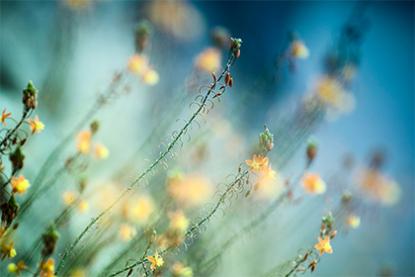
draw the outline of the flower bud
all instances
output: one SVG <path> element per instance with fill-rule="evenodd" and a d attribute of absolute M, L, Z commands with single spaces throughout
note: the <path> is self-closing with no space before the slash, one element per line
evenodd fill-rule
<path fill-rule="evenodd" d="M 30 80 L 27 86 L 23 91 L 23 101 L 24 107 L 26 112 L 37 107 L 37 89 L 36 89 L 31 81 Z"/>
<path fill-rule="evenodd" d="M 51 225 L 46 232 L 42 235 L 43 245 L 42 253 L 43 257 L 47 257 L 51 255 L 54 251 L 56 247 L 56 243 L 59 237 L 59 233 L 57 231 L 55 226 L 53 225 Z"/>
<path fill-rule="evenodd" d="M 310 165 L 314 160 L 317 154 L 317 145 L 315 143 L 311 142 L 309 143 L 308 143 L 306 152 L 307 160 L 307 164 Z"/>
<path fill-rule="evenodd" d="M 142 53 L 147 46 L 149 41 L 149 37 L 151 33 L 151 26 L 148 21 L 144 20 L 139 23 L 138 23 L 136 28 L 135 31 L 135 45 L 137 53 Z"/>
<path fill-rule="evenodd" d="M 24 164 L 24 159 L 25 157 L 22 152 L 20 147 L 17 147 L 14 152 L 12 152 L 9 156 L 9 158 L 12 164 L 12 168 L 13 172 L 17 172 L 19 170 L 23 168 Z"/>
<path fill-rule="evenodd" d="M 94 134 L 99 130 L 99 122 L 95 120 L 90 124 L 90 129 L 93 135 Z"/>
<path fill-rule="evenodd" d="M 6 226 L 6 227 L 10 226 L 17 214 L 19 207 L 13 195 L 12 195 L 9 200 L 8 202 L 3 203 L 0 207 L 0 209 L 2 213 L 1 220 L 2 224 Z"/>
<path fill-rule="evenodd" d="M 242 40 L 239 38 L 231 38 L 231 50 L 236 59 L 240 57 L 240 49 L 242 44 Z"/>
<path fill-rule="evenodd" d="M 273 139 L 273 135 L 265 125 L 265 129 L 259 136 L 259 145 L 262 151 L 268 152 L 271 151 L 274 146 Z"/>

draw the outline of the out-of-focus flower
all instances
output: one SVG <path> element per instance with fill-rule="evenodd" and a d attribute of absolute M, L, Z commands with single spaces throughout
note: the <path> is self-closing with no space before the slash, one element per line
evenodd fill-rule
<path fill-rule="evenodd" d="M 62 197 L 64 204 L 68 206 L 74 203 L 76 199 L 77 196 L 75 192 L 71 191 L 65 191 L 62 195 Z"/>
<path fill-rule="evenodd" d="M 44 130 L 45 126 L 40 120 L 38 116 L 34 117 L 36 118 L 30 119 L 28 121 L 29 125 L 32 132 L 32 134 L 39 133 L 43 130 Z"/>
<path fill-rule="evenodd" d="M 92 134 L 90 130 L 83 130 L 85 131 L 81 131 L 77 136 L 77 147 L 78 151 L 82 154 L 88 154 L 90 150 L 91 146 L 91 142 Z"/>
<path fill-rule="evenodd" d="M 311 194 L 323 194 L 326 190 L 326 185 L 325 183 L 318 174 L 314 173 L 306 173 L 302 180 L 302 184 L 305 191 Z"/>
<path fill-rule="evenodd" d="M 313 142 L 309 142 L 307 146 L 306 152 L 307 160 L 307 164 L 310 165 L 313 161 L 315 158 L 317 154 L 317 144 Z"/>
<path fill-rule="evenodd" d="M 344 90 L 340 82 L 335 79 L 331 77 L 325 76 L 317 82 L 316 92 L 317 96 L 321 103 L 322 103 L 327 107 L 337 112 L 347 112 L 351 111 L 354 107 L 354 98 L 352 94 Z"/>
<path fill-rule="evenodd" d="M 272 199 L 279 195 L 282 191 L 284 187 L 283 180 L 276 171 L 274 171 L 270 166 L 263 169 L 259 174 L 255 182 L 254 189 L 254 196 L 260 199 Z"/>
<path fill-rule="evenodd" d="M 169 213 L 170 225 L 170 229 L 175 230 L 181 232 L 185 232 L 187 229 L 189 225 L 189 221 L 185 215 L 184 212 L 179 210 L 180 211 L 171 212 Z"/>
<path fill-rule="evenodd" d="M 222 56 L 220 50 L 216 48 L 211 47 L 204 50 L 196 57 L 194 63 L 196 68 L 201 71 L 204 71 L 208 73 L 214 73 L 220 68 L 221 64 Z"/>
<path fill-rule="evenodd" d="M 163 266 L 164 262 L 163 258 L 157 253 L 156 253 L 152 256 L 147 256 L 147 260 L 151 263 L 150 268 L 153 272 L 154 271 L 159 268 Z"/>
<path fill-rule="evenodd" d="M 25 193 L 30 186 L 30 184 L 28 180 L 22 175 L 18 177 L 12 177 L 11 182 L 12 190 L 14 193 L 21 194 Z"/>
<path fill-rule="evenodd" d="M 119 237 L 124 241 L 129 241 L 135 236 L 137 232 L 135 228 L 129 224 L 125 224 L 125 223 L 121 225 L 119 229 Z"/>
<path fill-rule="evenodd" d="M 70 277 L 87 277 L 87 274 L 85 269 L 83 268 L 77 268 L 72 271 L 71 270 Z"/>
<path fill-rule="evenodd" d="M 135 54 L 129 60 L 128 64 L 128 68 L 131 72 L 136 74 L 140 76 L 146 71 L 148 70 L 148 62 L 147 58 L 143 55 Z"/>
<path fill-rule="evenodd" d="M 55 263 L 54 259 L 50 258 L 45 261 L 42 262 L 40 266 L 40 276 L 43 277 L 55 277 Z"/>
<path fill-rule="evenodd" d="M 3 123 L 1 124 L 5 126 L 6 124 L 6 119 L 10 117 L 11 117 L 11 112 L 7 112 L 5 108 L 2 112 L 0 119 L 0 122 Z"/>
<path fill-rule="evenodd" d="M 246 164 L 248 165 L 251 171 L 255 172 L 259 172 L 268 167 L 269 163 L 269 161 L 268 157 L 262 155 L 258 155 L 254 154 L 251 160 L 246 160 Z"/>
<path fill-rule="evenodd" d="M 149 196 L 143 195 L 135 198 L 131 201 L 126 202 L 123 208 L 123 212 L 125 217 L 136 222 L 143 224 L 147 222 L 151 215 L 154 211 L 154 205 L 153 201 Z"/>
<path fill-rule="evenodd" d="M 167 33 L 175 37 L 176 38 L 186 40 L 193 39 L 202 33 L 205 27 L 203 19 L 200 13 L 188 1 L 173 1 L 156 0 L 149 2 L 148 11 L 149 19 L 157 26 Z"/>
<path fill-rule="evenodd" d="M 330 243 L 330 238 L 331 237 L 327 236 L 324 238 L 318 237 L 318 242 L 314 245 L 315 248 L 319 253 L 321 255 L 325 253 L 331 254 L 332 253 L 333 253 L 332 247 Z"/>
<path fill-rule="evenodd" d="M 14 247 L 14 242 L 10 240 L 4 240 L 1 245 L 0 251 L 1 251 L 0 255 L 0 259 L 8 258 L 12 258 L 16 256 L 17 253 Z"/>
<path fill-rule="evenodd" d="M 204 203 L 209 200 L 213 192 L 213 189 L 210 180 L 203 176 L 198 174 L 191 174 L 186 176 L 182 176 L 178 175 L 170 178 L 168 182 L 168 191 L 171 196 L 175 199 L 177 203 L 186 207 L 193 207 L 198 206 Z"/>
<path fill-rule="evenodd" d="M 27 269 L 27 267 L 25 263 L 22 260 L 17 263 L 18 264 L 14 263 L 9 263 L 8 267 L 8 271 L 11 273 L 18 275 L 23 272 L 23 271 Z"/>
<path fill-rule="evenodd" d="M 72 9 L 75 10 L 81 10 L 86 8 L 91 4 L 91 0 L 64 0 L 67 6 Z"/>
<path fill-rule="evenodd" d="M 380 204 L 391 205 L 395 204 L 399 201 L 401 193 L 399 185 L 394 181 L 381 174 L 378 170 L 374 169 L 367 169 L 361 174 L 359 182 L 361 191 L 370 199 L 382 203 Z"/>
<path fill-rule="evenodd" d="M 356 66 L 352 64 L 348 64 L 344 66 L 342 70 L 342 75 L 345 80 L 349 81 L 353 79 L 356 73 Z"/>
<path fill-rule="evenodd" d="M 180 262 L 176 262 L 172 265 L 171 270 L 171 272 L 174 277 L 191 277 L 193 276 L 193 272 L 191 267 L 186 266 L 182 263 Z"/>
<path fill-rule="evenodd" d="M 105 159 L 109 156 L 109 152 L 108 148 L 104 145 L 100 143 L 96 143 L 94 148 L 95 156 L 98 159 Z"/>
<path fill-rule="evenodd" d="M 89 209 L 89 204 L 86 200 L 82 199 L 82 201 L 81 199 L 78 205 L 78 209 L 80 213 L 86 213 Z"/>
<path fill-rule="evenodd" d="M 142 76 L 143 82 L 148 85 L 152 86 L 158 83 L 159 81 L 159 77 L 158 73 L 154 70 L 153 69 L 149 69 L 145 71 Z"/>
<path fill-rule="evenodd" d="M 299 40 L 294 40 L 291 44 L 290 49 L 290 53 L 292 57 L 299 59 L 305 59 L 309 57 L 309 51 L 303 41 Z"/>
<path fill-rule="evenodd" d="M 352 214 L 351 214 L 347 217 L 346 222 L 347 226 L 348 226 L 353 229 L 355 229 L 359 227 L 360 225 L 360 217 L 356 215 Z"/>

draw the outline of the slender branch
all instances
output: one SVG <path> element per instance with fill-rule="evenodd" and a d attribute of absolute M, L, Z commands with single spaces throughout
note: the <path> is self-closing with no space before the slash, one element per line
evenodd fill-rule
<path fill-rule="evenodd" d="M 216 84 L 221 81 L 224 77 L 229 71 L 230 67 L 235 61 L 235 56 L 231 51 L 225 68 L 220 75 L 209 88 L 201 101 L 199 106 L 196 110 L 180 130 L 174 137 L 172 141 L 168 145 L 165 151 L 161 153 L 159 157 L 145 170 L 126 188 L 124 190 L 112 203 L 97 216 L 91 220 L 89 224 L 82 231 L 75 240 L 64 252 L 61 260 L 57 267 L 56 274 L 63 268 L 65 260 L 81 240 L 92 227 L 105 215 L 122 199 L 139 184 L 141 180 L 158 165 L 171 151 L 180 139 L 186 132 L 195 119 L 202 111 L 211 95 L 215 90 Z"/>

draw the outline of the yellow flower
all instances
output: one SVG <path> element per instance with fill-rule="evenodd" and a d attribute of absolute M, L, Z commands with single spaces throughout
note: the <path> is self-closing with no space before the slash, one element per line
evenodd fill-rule
<path fill-rule="evenodd" d="M 76 10 L 81 10 L 86 8 L 87 7 L 91 4 L 91 0 L 65 0 L 66 3 L 71 9 Z"/>
<path fill-rule="evenodd" d="M 385 205 L 391 205 L 395 204 L 399 201 L 401 193 L 400 187 L 395 181 L 390 179 L 383 175 L 377 170 L 373 169 L 369 169 L 364 171 L 359 180 L 360 184 L 360 189 L 366 194 L 369 199 L 373 200 Z"/>
<path fill-rule="evenodd" d="M 85 200 L 81 200 L 78 205 L 78 208 L 79 212 L 84 213 L 86 213 L 89 209 L 89 203 Z"/>
<path fill-rule="evenodd" d="M 39 133 L 43 130 L 44 130 L 45 126 L 40 120 L 38 116 L 37 116 L 33 119 L 29 119 L 28 121 L 30 128 L 32 132 L 32 134 Z"/>
<path fill-rule="evenodd" d="M 153 213 L 154 209 L 154 205 L 152 199 L 148 196 L 139 196 L 138 198 L 134 199 L 133 204 L 129 203 L 125 208 L 124 206 L 125 213 L 130 219 L 138 222 L 143 224 L 147 222 L 151 214 Z"/>
<path fill-rule="evenodd" d="M 14 193 L 21 194 L 25 193 L 30 186 L 30 184 L 28 180 L 22 175 L 18 177 L 12 177 L 11 182 L 12 190 Z"/>
<path fill-rule="evenodd" d="M 271 199 L 275 197 L 281 193 L 283 188 L 283 181 L 281 177 L 269 166 L 261 171 L 257 178 L 255 182 L 254 189 L 254 195 L 259 199 L 263 200 L 267 199 Z"/>
<path fill-rule="evenodd" d="M 55 273 L 54 275 L 55 269 L 55 263 L 53 259 L 51 258 L 50 258 L 45 261 L 42 262 L 40 266 L 40 277 L 55 277 Z"/>
<path fill-rule="evenodd" d="M 80 153 L 84 154 L 88 154 L 90 150 L 91 145 L 91 141 L 92 135 L 91 131 L 87 130 L 80 132 L 77 137 L 77 148 Z"/>
<path fill-rule="evenodd" d="M 358 228 L 360 225 L 360 217 L 356 215 L 352 214 L 348 216 L 346 220 L 347 225 L 351 228 L 354 229 Z"/>
<path fill-rule="evenodd" d="M 202 71 L 204 71 L 208 73 L 213 73 L 217 71 L 220 67 L 221 63 L 221 54 L 220 50 L 217 49 L 212 47 L 213 48 L 208 48 L 206 49 L 197 56 L 195 60 L 195 64 L 196 68 Z"/>
<path fill-rule="evenodd" d="M 144 72 L 148 70 L 148 62 L 146 57 L 142 55 L 134 54 L 129 60 L 128 65 L 128 69 L 133 73 L 137 74 L 141 76 Z"/>
<path fill-rule="evenodd" d="M 101 159 L 106 159 L 109 155 L 109 151 L 107 147 L 105 145 L 101 144 L 96 144 L 95 147 L 95 154 L 96 158 Z"/>
<path fill-rule="evenodd" d="M 213 192 L 213 189 L 210 180 L 201 175 L 195 174 L 190 175 L 181 177 L 179 176 L 170 179 L 168 183 L 168 189 L 169 193 L 176 202 L 186 207 L 193 207 L 198 206 L 204 203 L 209 200 Z"/>
<path fill-rule="evenodd" d="M 318 174 L 314 173 L 306 173 L 302 180 L 303 187 L 306 192 L 312 194 L 323 194 L 326 190 L 326 185 L 325 183 Z"/>
<path fill-rule="evenodd" d="M 349 92 L 345 91 L 341 83 L 334 78 L 326 76 L 317 82 L 316 94 L 321 103 L 334 110 L 340 112 L 347 112 L 351 111 L 354 107 L 355 103 L 354 97 Z"/>
<path fill-rule="evenodd" d="M 69 206 L 70 205 L 74 203 L 76 199 L 76 194 L 74 192 L 70 191 L 65 191 L 62 196 L 64 204 Z"/>
<path fill-rule="evenodd" d="M 183 264 L 179 262 L 175 262 L 172 267 L 171 270 L 173 276 L 176 277 L 191 277 L 193 276 L 193 272 L 191 267 L 184 266 Z"/>
<path fill-rule="evenodd" d="M 177 212 L 173 212 L 169 213 L 170 223 L 170 229 L 175 230 L 182 232 L 185 232 L 187 229 L 189 225 L 189 221 L 183 212 L 184 211 L 175 211 Z"/>
<path fill-rule="evenodd" d="M 164 261 L 162 257 L 157 253 L 156 252 L 154 256 L 147 256 L 147 260 L 151 263 L 150 267 L 152 271 L 154 271 L 158 268 L 162 267 L 164 263 Z"/>
<path fill-rule="evenodd" d="M 14 263 L 10 263 L 8 266 L 8 271 L 11 273 L 18 275 L 26 269 L 28 268 L 24 262 L 25 261 L 20 261 L 16 264 Z"/>
<path fill-rule="evenodd" d="M 128 224 L 122 224 L 119 229 L 119 237 L 124 241 L 128 241 L 132 239 L 136 234 L 136 229 L 132 226 Z"/>
<path fill-rule="evenodd" d="M 2 112 L 0 119 L 0 122 L 3 123 L 1 124 L 5 126 L 6 124 L 6 119 L 10 117 L 11 116 L 11 112 L 6 112 L 6 110 L 5 108 Z"/>
<path fill-rule="evenodd" d="M 14 242 L 12 241 L 8 241 L 10 242 L 3 242 L 1 246 L 1 252 L 0 257 L 1 259 L 6 258 L 11 258 L 15 257 L 17 253 L 14 247 Z"/>
<path fill-rule="evenodd" d="M 318 243 L 314 244 L 316 245 L 314 246 L 317 251 L 319 251 L 319 254 L 322 255 L 323 253 L 327 253 L 329 254 L 333 253 L 333 251 L 330 243 L 330 239 L 327 235 L 323 240 L 320 236 L 318 239 Z"/>
<path fill-rule="evenodd" d="M 268 157 L 260 155 L 256 155 L 254 154 L 251 160 L 246 160 L 246 163 L 253 172 L 258 172 L 262 170 L 264 170 L 264 168 L 267 168 L 269 164 L 269 160 Z"/>
<path fill-rule="evenodd" d="M 159 77 L 158 73 L 154 70 L 153 69 L 149 69 L 145 71 L 142 76 L 143 82 L 148 85 L 152 86 L 158 83 L 159 81 Z"/>
<path fill-rule="evenodd" d="M 304 59 L 308 58 L 309 54 L 309 50 L 301 40 L 295 40 L 291 43 L 291 47 L 290 51 L 291 55 L 295 58 Z"/>

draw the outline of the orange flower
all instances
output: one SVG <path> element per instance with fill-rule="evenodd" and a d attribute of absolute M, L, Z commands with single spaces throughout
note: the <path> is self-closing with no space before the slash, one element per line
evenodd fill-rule
<path fill-rule="evenodd" d="M 327 235 L 323 240 L 320 236 L 318 239 L 318 243 L 314 244 L 316 245 L 314 246 L 317 251 L 319 251 L 319 254 L 322 255 L 323 253 L 327 253 L 329 254 L 333 253 L 333 251 L 330 243 L 330 239 Z"/>
<path fill-rule="evenodd" d="M 207 48 L 197 56 L 195 60 L 195 64 L 196 68 L 202 71 L 204 71 L 208 73 L 213 73 L 217 71 L 220 67 L 221 63 L 221 53 L 218 49 L 214 48 Z"/>
<path fill-rule="evenodd" d="M 135 54 L 129 60 L 128 64 L 128 68 L 131 72 L 136 74 L 141 75 L 148 69 L 148 62 L 146 57 L 141 55 Z"/>
<path fill-rule="evenodd" d="M 15 193 L 22 194 L 27 191 L 27 190 L 30 186 L 30 184 L 28 180 L 22 175 L 18 177 L 12 177 L 11 182 L 12 187 L 12 191 Z"/>
<path fill-rule="evenodd" d="M 95 155 L 97 159 L 106 159 L 109 155 L 109 151 L 107 147 L 104 145 L 99 143 L 95 145 Z"/>
<path fill-rule="evenodd" d="M 253 172 L 258 172 L 263 170 L 267 168 L 269 164 L 269 159 L 265 156 L 260 155 L 256 155 L 254 154 L 251 160 L 246 160 L 246 163 Z"/>
<path fill-rule="evenodd" d="M 184 232 L 186 231 L 189 225 L 189 221 L 183 212 L 184 211 L 178 211 L 169 213 L 170 224 L 170 228 L 177 231 Z"/>
<path fill-rule="evenodd" d="M 159 81 L 159 77 L 158 73 L 154 70 L 153 69 L 149 69 L 144 72 L 143 71 L 142 78 L 144 83 L 148 85 L 152 86 L 158 83 Z"/>
<path fill-rule="evenodd" d="M 55 277 L 54 270 L 55 272 L 55 263 L 52 257 L 41 263 L 40 270 L 40 276 L 43 277 Z"/>
<path fill-rule="evenodd" d="M 163 267 L 164 262 L 163 258 L 157 253 L 153 256 L 148 256 L 147 259 L 151 264 L 150 268 L 151 268 L 152 271 L 156 270 L 156 269 L 161 267 L 162 265 Z"/>
<path fill-rule="evenodd" d="M 77 137 L 77 148 L 80 153 L 84 154 L 88 154 L 90 150 L 91 146 L 91 141 L 92 135 L 91 131 L 87 130 L 80 132 Z"/>
<path fill-rule="evenodd" d="M 3 123 L 1 124 L 5 126 L 6 124 L 6 122 L 5 122 L 7 118 L 9 118 L 11 116 L 11 112 L 6 112 L 6 110 L 5 108 L 2 112 L 0 119 L 0 122 Z"/>
<path fill-rule="evenodd" d="M 30 128 L 32 132 L 32 134 L 39 133 L 45 128 L 45 125 L 40 121 L 38 116 L 37 116 L 33 119 L 29 119 L 28 121 Z"/>
<path fill-rule="evenodd" d="M 302 182 L 304 190 L 309 193 L 312 194 L 322 194 L 326 191 L 326 186 L 325 182 L 321 179 L 319 175 L 314 173 L 307 173 L 303 178 Z"/>
<path fill-rule="evenodd" d="M 309 50 L 301 40 L 294 40 L 291 44 L 291 50 L 290 48 L 291 54 L 294 58 L 302 59 L 306 59 L 309 55 Z"/>

